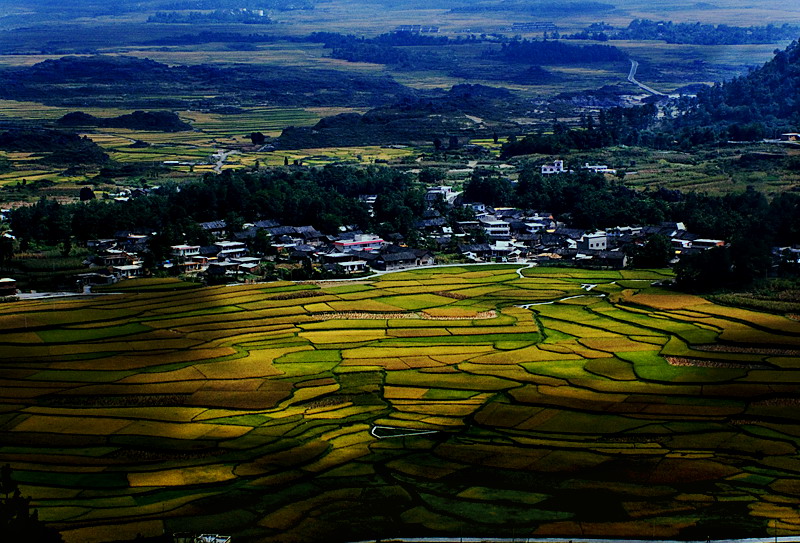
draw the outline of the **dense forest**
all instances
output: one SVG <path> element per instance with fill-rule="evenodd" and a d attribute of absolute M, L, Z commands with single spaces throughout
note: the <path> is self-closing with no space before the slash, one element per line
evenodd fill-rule
<path fill-rule="evenodd" d="M 486 35 L 452 39 L 442 36 L 437 36 L 401 31 L 379 35 L 373 39 L 335 33 L 314 33 L 307 37 L 308 41 L 323 43 L 324 47 L 331 49 L 331 57 L 352 62 L 367 62 L 387 65 L 399 70 L 441 70 L 457 77 L 506 80 L 526 84 L 539 84 L 553 79 L 539 65 L 563 65 L 622 61 L 627 59 L 627 55 L 615 47 L 607 45 L 586 45 L 580 46 L 560 41 L 513 39 L 498 35 Z M 485 44 L 485 48 L 463 51 L 454 55 L 454 46 Z M 528 65 L 530 72 L 521 72 L 515 65 Z"/>
<path fill-rule="evenodd" d="M 775 56 L 762 66 L 742 76 L 698 90 L 696 97 L 688 96 L 661 102 L 659 109 L 651 103 L 643 106 L 624 108 L 615 107 L 600 111 L 595 120 L 591 115 L 582 117 L 579 127 L 571 128 L 559 123 L 554 123 L 552 133 L 532 134 L 504 145 L 503 156 L 508 157 L 533 153 L 552 154 L 562 153 L 572 149 L 585 150 L 620 144 L 645 146 L 660 149 L 669 148 L 692 149 L 699 145 L 714 144 L 724 141 L 759 141 L 765 138 L 776 138 L 786 132 L 797 132 L 800 127 L 800 103 L 797 99 L 797 90 L 800 86 L 800 45 L 794 42 L 784 50 L 775 52 Z M 671 113 L 659 116 L 658 111 Z"/>
<path fill-rule="evenodd" d="M 53 200 L 42 199 L 32 206 L 18 208 L 12 212 L 11 222 L 13 230 L 24 247 L 35 241 L 53 245 L 73 238 L 79 241 L 110 236 L 121 230 L 157 231 L 162 248 L 181 242 L 208 242 L 195 222 L 225 218 L 233 224 L 260 219 L 271 219 L 287 225 L 313 225 L 327 233 L 333 233 L 345 224 L 387 233 L 409 233 L 424 209 L 424 191 L 414 186 L 409 176 L 386 168 L 366 168 L 327 167 L 320 169 L 288 169 L 259 173 L 226 171 L 220 176 L 210 175 L 198 181 L 177 186 L 165 185 L 147 195 L 124 202 L 108 202 L 93 200 L 78 204 L 62 205 Z M 372 217 L 365 204 L 357 197 L 362 194 L 377 194 Z"/>
<path fill-rule="evenodd" d="M 776 51 L 775 56 L 763 66 L 745 75 L 700 91 L 695 100 L 684 100 L 680 105 L 681 115 L 671 123 L 678 139 L 690 146 L 724 139 L 745 140 L 758 140 L 765 137 L 776 137 L 782 132 L 796 132 L 800 126 L 800 102 L 797 98 L 797 90 L 800 86 L 800 45 L 794 42 L 783 51 Z"/>
<path fill-rule="evenodd" d="M 627 60 L 627 54 L 615 47 L 607 45 L 595 45 L 577 46 L 556 40 L 515 40 L 503 44 L 499 55 L 508 61 L 532 64 L 557 65 L 568 64 L 579 64 L 601 62 L 614 62 Z"/>
<path fill-rule="evenodd" d="M 536 165 L 528 165 L 522 171 L 516 184 L 499 175 L 486 172 L 482 175 L 476 175 L 465 185 L 465 198 L 469 201 L 479 201 L 495 206 L 512 206 L 528 209 L 548 210 L 577 228 L 606 228 L 623 225 L 657 224 L 664 221 L 683 221 L 689 230 L 705 237 L 728 239 L 754 239 L 764 243 L 778 245 L 790 244 L 800 238 L 800 193 L 783 193 L 769 202 L 763 194 L 751 188 L 743 193 L 725 196 L 715 196 L 662 189 L 655 191 L 636 191 L 615 180 L 583 170 L 569 174 L 541 176 Z"/>
<path fill-rule="evenodd" d="M 305 38 L 311 42 L 323 43 L 324 47 L 331 49 L 331 57 L 352 62 L 365 62 L 389 65 L 396 69 L 405 70 L 455 70 L 460 65 L 448 46 L 455 46 L 482 41 L 472 35 L 464 39 L 459 36 L 453 40 L 445 36 L 435 36 L 403 31 L 382 34 L 373 38 L 366 38 L 327 32 L 316 32 Z"/>

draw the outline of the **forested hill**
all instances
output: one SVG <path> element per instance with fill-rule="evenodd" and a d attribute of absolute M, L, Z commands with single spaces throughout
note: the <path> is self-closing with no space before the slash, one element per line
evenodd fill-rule
<path fill-rule="evenodd" d="M 782 132 L 800 132 L 800 99 L 797 94 L 800 87 L 800 46 L 796 40 L 783 51 L 777 51 L 774 58 L 761 67 L 733 80 L 715 85 L 698 93 L 696 101 L 690 105 L 685 114 L 676 120 L 677 127 L 686 131 L 705 131 L 704 139 L 717 139 L 752 140 L 768 137 L 773 137 Z"/>
<path fill-rule="evenodd" d="M 64 127 L 106 127 L 125 128 L 135 130 L 154 130 L 167 132 L 192 131 L 192 126 L 180 120 L 177 114 L 167 111 L 137 111 L 132 113 L 108 118 L 101 118 L 78 111 L 67 114 L 56 121 L 57 125 Z"/>

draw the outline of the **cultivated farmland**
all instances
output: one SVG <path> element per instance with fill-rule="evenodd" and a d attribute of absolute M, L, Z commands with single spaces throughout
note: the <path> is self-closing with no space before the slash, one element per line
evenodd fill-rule
<path fill-rule="evenodd" d="M 781 315 L 727 307 L 650 285 L 666 277 L 659 271 L 594 271 L 551 268 L 476 266 L 404 271 L 354 283 L 277 283 L 196 288 L 167 280 L 121 284 L 125 292 L 88 298 L 16 302 L 0 308 L 2 383 L 0 390 L 0 463 L 10 463 L 25 495 L 31 495 L 41 517 L 62 530 L 68 542 L 117 540 L 180 531 L 233 533 L 242 541 L 339 541 L 399 536 L 608 537 L 712 538 L 800 534 L 800 414 L 800 323 Z"/>

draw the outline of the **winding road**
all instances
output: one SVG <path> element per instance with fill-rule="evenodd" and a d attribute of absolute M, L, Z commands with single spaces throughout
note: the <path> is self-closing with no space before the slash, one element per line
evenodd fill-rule
<path fill-rule="evenodd" d="M 235 154 L 240 154 L 239 150 L 235 150 L 223 151 L 219 150 L 211 157 L 217 160 L 212 170 L 219 175 L 221 173 L 225 162 L 230 155 Z"/>
<path fill-rule="evenodd" d="M 638 86 L 642 89 L 654 95 L 659 96 L 668 96 L 667 94 L 663 93 L 643 84 L 638 81 L 635 77 L 639 64 L 637 61 L 631 59 L 631 68 L 627 80 L 632 83 Z"/>

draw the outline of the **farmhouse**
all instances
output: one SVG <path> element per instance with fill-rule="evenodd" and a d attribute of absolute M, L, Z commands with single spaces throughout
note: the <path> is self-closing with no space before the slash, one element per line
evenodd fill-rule
<path fill-rule="evenodd" d="M 393 250 L 382 253 L 371 265 L 375 268 L 383 271 L 387 271 L 407 268 L 426 265 L 431 265 L 435 263 L 435 258 L 431 252 L 424 250 L 414 250 L 397 247 Z"/>
<path fill-rule="evenodd" d="M 367 261 L 363 260 L 351 260 L 353 261 L 348 261 L 336 263 L 335 266 L 336 270 L 342 273 L 347 274 L 351 274 L 363 272 L 367 270 Z"/>
<path fill-rule="evenodd" d="M 132 263 L 136 255 L 132 255 L 124 251 L 112 249 L 109 249 L 95 259 L 95 263 L 103 267 L 116 266 L 120 266 Z"/>
<path fill-rule="evenodd" d="M 453 191 L 452 186 L 438 186 L 434 187 L 431 187 L 426 191 L 425 200 L 430 203 L 434 202 L 440 199 L 445 202 L 452 205 L 460 192 Z"/>
<path fill-rule="evenodd" d="M 219 277 L 229 275 L 234 275 L 238 272 L 240 264 L 238 262 L 228 261 L 223 262 L 214 262 L 210 263 L 205 273 L 210 277 Z"/>
<path fill-rule="evenodd" d="M 227 226 L 226 221 L 222 220 L 218 220 L 216 221 L 212 221 L 199 223 L 199 226 L 205 231 L 209 233 L 217 239 L 221 238 L 225 234 Z"/>
<path fill-rule="evenodd" d="M 88 286 L 106 285 L 113 284 L 118 278 L 112 274 L 92 272 L 77 274 L 75 277 L 76 284 L 81 288 Z"/>

